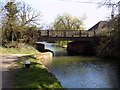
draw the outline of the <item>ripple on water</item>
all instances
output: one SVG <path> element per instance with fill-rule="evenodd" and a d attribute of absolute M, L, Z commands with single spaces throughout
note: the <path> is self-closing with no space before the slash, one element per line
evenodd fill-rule
<path fill-rule="evenodd" d="M 66 51 L 62 48 L 55 48 L 57 47 L 50 45 L 52 44 L 45 43 L 43 44 L 46 44 L 46 48 L 48 48 L 53 51 L 54 51 L 56 56 L 53 61 L 52 66 L 51 65 L 50 69 L 52 72 L 58 79 L 61 83 L 63 87 L 68 88 L 117 88 L 118 86 L 118 78 L 117 64 L 114 64 L 110 62 L 104 62 L 102 61 L 104 60 L 93 57 L 79 56 L 67 56 L 67 55 Z M 91 62 L 94 60 L 96 62 Z M 61 57 L 58 57 L 59 56 Z"/>
<path fill-rule="evenodd" d="M 117 77 L 116 66 L 115 64 L 100 62 L 76 62 L 72 63 L 68 62 L 68 63 L 66 62 L 64 63 L 53 63 L 52 70 L 54 71 L 52 71 L 61 82 L 62 85 L 66 88 L 114 88 L 118 87 Z M 62 65 L 59 65 L 60 64 Z"/>

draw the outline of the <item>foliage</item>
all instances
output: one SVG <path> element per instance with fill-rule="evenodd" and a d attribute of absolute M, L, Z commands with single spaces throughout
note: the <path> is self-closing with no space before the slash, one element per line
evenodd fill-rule
<path fill-rule="evenodd" d="M 15 79 L 15 87 L 18 88 L 44 88 L 42 89 L 49 88 L 62 88 L 62 87 L 59 82 L 52 74 L 48 72 L 48 70 L 39 63 L 38 60 L 37 60 L 32 56 L 34 55 L 30 55 L 28 56 L 24 56 L 19 58 L 19 59 L 16 63 L 19 67 L 20 68 L 16 70 L 14 74 L 15 76 L 14 81 Z M 24 63 L 22 63 L 26 60 L 31 62 L 31 64 L 30 68 L 25 68 Z"/>
<path fill-rule="evenodd" d="M 120 56 L 120 41 L 119 43 L 120 39 L 120 15 L 117 15 L 117 16 L 113 18 L 113 19 L 109 21 L 110 26 L 109 31 L 111 34 L 108 36 L 102 36 L 96 49 L 96 52 L 98 56 L 103 57 L 118 58 L 120 58 L 119 54 Z"/>
<path fill-rule="evenodd" d="M 21 30 L 20 35 L 20 37 L 18 41 L 19 43 L 23 42 L 21 43 L 26 43 L 32 45 L 38 40 L 39 36 L 39 29 L 35 26 L 30 27 L 26 26 L 22 28 L 20 28 L 24 30 Z"/>
<path fill-rule="evenodd" d="M 7 1 L 6 5 L 3 6 L 3 11 L 1 12 L 5 14 L 2 14 L 2 24 L 1 22 L 2 28 L 2 43 L 3 45 L 8 44 L 12 42 L 18 42 L 18 43 L 22 42 L 30 44 L 32 44 L 36 41 L 38 40 L 39 34 L 38 35 L 39 29 L 34 25 L 36 25 L 38 20 L 40 20 L 37 18 L 40 18 L 40 13 L 35 12 L 30 6 L 24 3 L 20 3 L 12 1 L 8 2 Z"/>
<path fill-rule="evenodd" d="M 67 14 L 63 14 L 65 15 L 59 16 L 57 17 L 54 22 L 53 29 L 56 30 L 84 30 L 84 28 L 85 30 L 83 21 L 85 18 L 85 16 L 84 16 L 80 18 L 74 16 L 74 17 Z M 65 45 L 66 47 L 67 41 L 57 41 L 56 43 L 60 45 L 60 46 L 64 46 Z"/>
<path fill-rule="evenodd" d="M 17 23 L 17 15 L 16 15 L 18 12 L 16 4 L 13 2 L 8 2 L 4 7 L 7 11 L 6 16 L 5 14 L 6 19 L 7 19 L 3 25 L 3 33 L 2 31 L 3 35 L 3 40 L 6 40 L 10 42 L 15 41 L 16 41 L 17 37 L 17 30 L 16 30 L 18 26 Z"/>
<path fill-rule="evenodd" d="M 57 17 L 54 23 L 54 27 L 53 25 L 54 30 L 79 30 L 84 29 L 83 24 L 84 26 L 83 21 L 85 18 L 84 17 L 80 18 L 74 16 L 73 18 L 72 16 L 65 14 L 67 15 L 59 16 Z"/>
<path fill-rule="evenodd" d="M 65 47 L 66 48 L 67 47 L 67 43 L 71 42 L 73 41 L 57 41 L 55 42 L 59 45 L 56 46 Z"/>

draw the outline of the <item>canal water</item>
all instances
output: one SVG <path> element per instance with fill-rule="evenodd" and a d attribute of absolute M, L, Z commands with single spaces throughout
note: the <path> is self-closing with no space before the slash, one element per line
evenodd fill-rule
<path fill-rule="evenodd" d="M 115 60 L 110 60 L 102 59 L 90 56 L 73 56 L 67 55 L 67 50 L 66 52 L 65 48 L 56 47 L 56 45 L 54 44 L 44 43 L 47 49 L 48 49 L 52 50 L 55 54 L 54 59 L 53 57 L 52 63 L 49 67 L 50 70 L 56 77 L 61 83 L 61 85 L 65 88 L 118 88 L 119 86 L 118 68 L 118 63 L 115 62 Z"/>

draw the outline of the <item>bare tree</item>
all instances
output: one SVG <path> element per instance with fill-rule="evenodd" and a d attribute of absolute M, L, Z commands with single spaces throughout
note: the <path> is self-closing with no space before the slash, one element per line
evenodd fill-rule
<path fill-rule="evenodd" d="M 19 21 L 21 26 L 30 25 L 39 25 L 38 21 L 40 21 L 41 13 L 42 12 L 38 12 L 34 10 L 29 6 L 31 5 L 28 5 L 23 2 L 19 3 L 18 4 L 18 9 L 19 11 L 18 15 Z"/>
<path fill-rule="evenodd" d="M 120 1 L 112 0 L 102 0 L 100 3 L 99 7 L 103 6 L 107 6 L 108 8 L 112 8 L 111 15 L 112 19 L 115 15 L 115 11 L 118 12 L 119 15 L 119 7 L 120 9 L 119 3 Z"/>

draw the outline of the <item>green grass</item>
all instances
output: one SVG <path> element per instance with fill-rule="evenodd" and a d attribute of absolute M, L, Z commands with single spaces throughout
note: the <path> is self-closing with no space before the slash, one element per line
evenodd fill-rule
<path fill-rule="evenodd" d="M 20 68 L 16 69 L 14 74 L 15 78 L 14 76 L 15 86 L 17 88 L 62 88 L 62 87 L 59 82 L 55 77 L 54 75 L 50 75 L 52 74 L 48 72 L 47 68 L 41 66 L 43 65 L 39 64 L 38 60 L 37 60 L 32 56 L 34 55 L 28 55 L 30 56 L 26 56 L 20 57 L 16 63 L 19 67 Z M 25 68 L 24 61 L 26 60 L 31 62 L 31 64 L 30 68 Z"/>
<path fill-rule="evenodd" d="M 35 48 L 28 45 L 22 45 L 18 47 L 10 47 L 4 48 L 6 47 L 0 47 L 0 51 L 3 53 L 8 54 L 26 54 L 39 53 Z"/>

